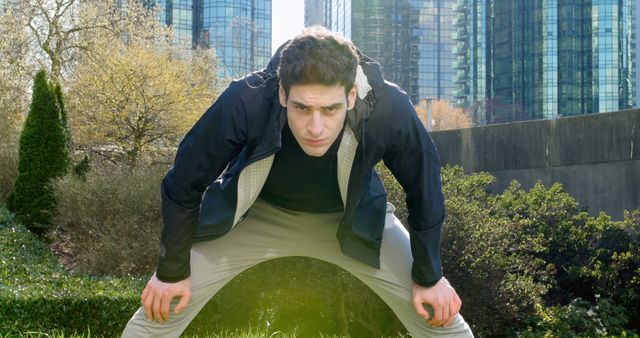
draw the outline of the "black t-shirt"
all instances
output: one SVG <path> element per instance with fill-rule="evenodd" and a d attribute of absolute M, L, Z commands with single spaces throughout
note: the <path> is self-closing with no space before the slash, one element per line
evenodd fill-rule
<path fill-rule="evenodd" d="M 295 139 L 289 127 L 285 125 L 282 132 L 281 150 L 276 153 L 270 173 L 260 194 L 262 198 L 271 203 L 284 208 L 292 210 L 312 212 L 330 212 L 343 210 L 343 205 L 337 181 L 337 150 L 342 136 L 342 132 L 322 157 L 315 157 L 307 155 Z"/>

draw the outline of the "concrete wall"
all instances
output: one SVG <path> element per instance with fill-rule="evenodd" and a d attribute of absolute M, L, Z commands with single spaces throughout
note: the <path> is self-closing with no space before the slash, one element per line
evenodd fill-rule
<path fill-rule="evenodd" d="M 601 211 L 621 220 L 624 210 L 640 209 L 640 109 L 626 111 L 587 115 L 549 120 L 528 121 L 430 133 L 440 153 L 443 164 L 460 165 L 468 172 L 486 171 L 497 177 L 497 182 L 492 188 L 493 193 L 501 193 L 513 179 L 518 180 L 527 190 L 539 180 L 548 188 L 554 182 L 562 183 L 566 191 L 576 198 L 581 207 L 588 207 L 590 214 L 595 215 Z"/>

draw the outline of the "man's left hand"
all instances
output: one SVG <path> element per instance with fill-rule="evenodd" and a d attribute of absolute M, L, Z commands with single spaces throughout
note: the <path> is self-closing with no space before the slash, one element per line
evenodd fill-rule
<path fill-rule="evenodd" d="M 424 318 L 432 327 L 447 327 L 459 312 L 462 303 L 455 290 L 443 276 L 434 286 L 426 287 L 415 285 L 412 290 L 412 298 L 413 304 L 418 315 Z M 422 304 L 428 304 L 433 307 L 434 313 L 432 319 Z"/>

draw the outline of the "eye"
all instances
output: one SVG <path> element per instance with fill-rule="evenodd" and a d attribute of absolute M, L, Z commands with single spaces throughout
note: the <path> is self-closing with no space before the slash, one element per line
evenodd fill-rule
<path fill-rule="evenodd" d="M 329 114 L 331 115 L 337 112 L 338 111 L 338 107 L 326 107 L 328 108 L 324 108 L 323 110 L 325 114 Z"/>
<path fill-rule="evenodd" d="M 295 108 L 298 110 L 303 112 L 307 110 L 307 107 L 306 106 L 296 105 L 295 104 Z"/>

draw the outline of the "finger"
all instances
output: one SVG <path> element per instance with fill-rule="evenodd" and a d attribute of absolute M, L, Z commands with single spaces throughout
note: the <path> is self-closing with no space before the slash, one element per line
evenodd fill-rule
<path fill-rule="evenodd" d="M 146 297 L 149 291 L 148 292 L 148 287 L 145 287 L 145 288 L 142 293 L 141 296 L 141 302 L 144 303 Z"/>
<path fill-rule="evenodd" d="M 413 301 L 413 305 L 418 315 L 426 320 L 430 319 L 429 318 L 429 314 L 424 307 L 422 301 L 418 298 L 414 298 Z"/>
<path fill-rule="evenodd" d="M 461 306 L 461 301 L 457 295 L 456 296 L 449 309 L 449 313 L 450 317 L 449 320 L 443 325 L 446 327 L 450 326 L 450 325 L 459 313 Z"/>
<path fill-rule="evenodd" d="M 175 315 L 176 314 L 180 313 L 188 304 L 190 300 L 191 296 L 191 292 L 189 291 L 185 291 L 187 292 L 184 292 L 179 302 L 175 308 L 174 311 Z"/>
<path fill-rule="evenodd" d="M 146 318 L 150 321 L 153 320 L 153 315 L 152 311 L 153 299 L 154 301 L 153 295 L 151 292 L 147 292 L 144 299 L 143 300 L 143 306 Z"/>
<path fill-rule="evenodd" d="M 455 318 L 456 320 L 457 313 L 450 313 L 450 317 L 443 326 L 444 327 L 449 327 L 454 320 Z"/>
<path fill-rule="evenodd" d="M 449 321 L 450 317 L 450 311 L 451 305 L 450 303 L 442 306 L 442 318 L 440 322 L 437 324 L 440 326 L 444 326 L 445 323 Z"/>
<path fill-rule="evenodd" d="M 162 317 L 160 311 L 161 306 L 162 298 L 158 296 L 157 295 L 154 299 L 152 307 L 152 310 L 154 319 L 161 323 L 162 323 Z"/>
<path fill-rule="evenodd" d="M 429 322 L 430 325 L 436 327 L 440 325 L 442 321 L 442 313 L 443 309 L 442 305 L 438 304 L 432 304 L 434 312 L 434 316 L 433 317 Z"/>
<path fill-rule="evenodd" d="M 170 316 L 170 307 L 173 296 L 169 294 L 168 294 L 162 297 L 161 312 L 161 314 L 163 321 L 168 321 Z"/>

